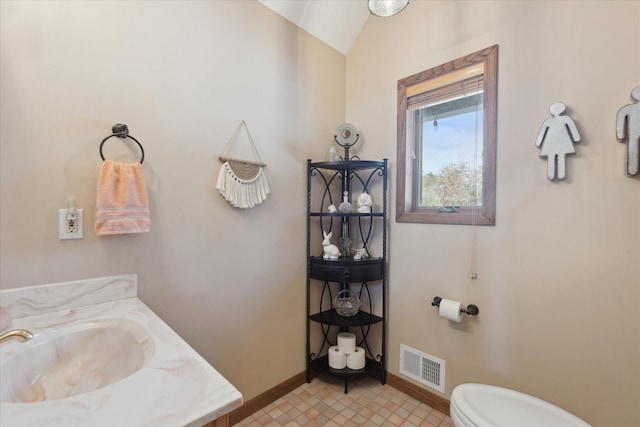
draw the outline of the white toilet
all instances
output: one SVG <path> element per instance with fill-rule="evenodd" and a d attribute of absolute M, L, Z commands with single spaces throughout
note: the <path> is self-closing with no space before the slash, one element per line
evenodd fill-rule
<path fill-rule="evenodd" d="M 540 399 L 513 390 L 489 385 L 468 383 L 459 385 L 452 391 L 450 410 L 450 416 L 455 427 L 575 427 L 590 427 L 588 424 L 566 411 Z"/>

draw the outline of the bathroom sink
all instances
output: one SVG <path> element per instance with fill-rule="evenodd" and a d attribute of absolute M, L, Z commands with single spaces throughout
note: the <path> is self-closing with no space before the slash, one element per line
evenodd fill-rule
<path fill-rule="evenodd" d="M 154 344 L 145 329 L 135 322 L 127 319 L 101 319 L 89 321 L 78 322 L 36 333 L 32 339 L 26 342 L 15 342 L 3 345 L 0 349 L 0 402 L 32 402 L 47 401 L 69 397 L 97 390 L 129 377 L 146 365 L 154 354 Z"/>

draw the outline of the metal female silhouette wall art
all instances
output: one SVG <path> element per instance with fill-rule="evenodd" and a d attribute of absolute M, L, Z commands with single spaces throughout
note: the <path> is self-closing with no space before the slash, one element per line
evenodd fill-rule
<path fill-rule="evenodd" d="M 640 85 L 631 91 L 631 98 L 635 101 L 632 104 L 626 105 L 619 109 L 616 120 L 616 136 L 619 141 L 627 144 L 626 163 L 626 168 L 625 173 L 630 176 L 634 176 L 640 174 L 640 101 Z"/>
<path fill-rule="evenodd" d="M 581 137 L 573 120 L 570 117 L 562 115 L 566 112 L 566 104 L 559 102 L 551 105 L 549 110 L 552 116 L 544 121 L 540 130 L 535 144 L 540 150 L 539 158 L 547 159 L 547 175 L 549 180 L 553 181 L 557 179 L 562 180 L 566 179 L 566 156 L 574 155 L 575 151 L 574 144 L 579 142 Z"/>

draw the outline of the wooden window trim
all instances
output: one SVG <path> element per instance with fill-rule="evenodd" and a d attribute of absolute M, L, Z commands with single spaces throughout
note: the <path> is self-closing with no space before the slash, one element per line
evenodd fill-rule
<path fill-rule="evenodd" d="M 396 222 L 417 223 L 479 225 L 495 225 L 497 120 L 498 46 L 495 45 L 430 69 L 413 75 L 398 81 L 397 146 Z M 472 66 L 479 63 L 484 63 L 484 83 L 483 106 L 484 110 L 483 137 L 483 207 L 461 207 L 457 213 L 437 212 L 437 208 L 416 208 L 413 204 L 411 192 L 407 192 L 407 183 L 411 183 L 415 167 L 407 161 L 407 92 L 414 93 L 416 86 L 435 78 L 442 79 L 447 75 Z"/>

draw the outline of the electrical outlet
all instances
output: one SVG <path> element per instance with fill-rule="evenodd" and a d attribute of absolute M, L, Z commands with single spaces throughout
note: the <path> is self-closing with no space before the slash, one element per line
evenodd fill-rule
<path fill-rule="evenodd" d="M 59 209 L 59 237 L 61 240 L 66 239 L 83 239 L 83 209 Z"/>

